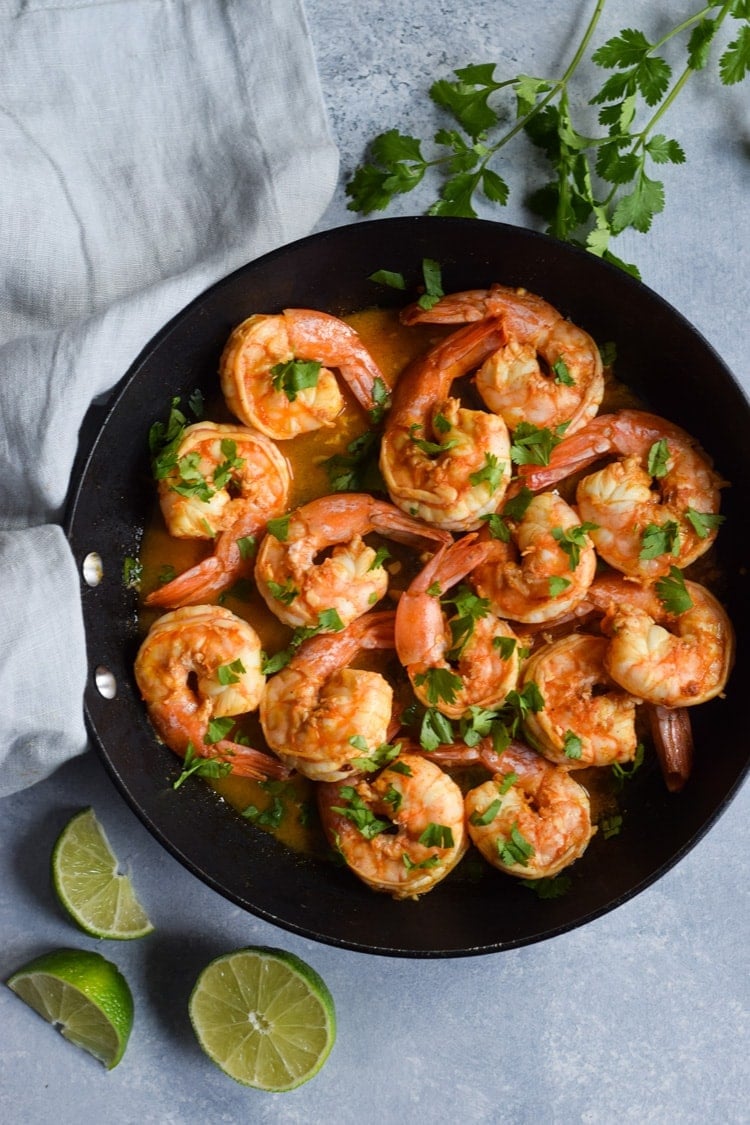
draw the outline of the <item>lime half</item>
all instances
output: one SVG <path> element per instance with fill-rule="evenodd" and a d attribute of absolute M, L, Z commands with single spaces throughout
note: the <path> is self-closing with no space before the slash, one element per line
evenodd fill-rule
<path fill-rule="evenodd" d="M 240 1083 L 270 1092 L 290 1090 L 311 1079 L 322 1067 L 334 1043 L 336 1030 L 333 998 L 324 982 L 314 969 L 290 952 L 262 947 L 250 947 L 226 954 L 211 962 L 200 974 L 190 998 L 189 1007 L 190 1017 L 201 1047 L 224 1072 Z"/>
<path fill-rule="evenodd" d="M 152 932 L 153 927 L 145 911 L 136 898 L 130 878 L 118 872 L 117 860 L 92 809 L 87 807 L 73 817 L 60 834 L 52 852 L 52 879 L 59 900 L 72 919 L 86 932 L 99 938 L 118 939 L 134 939 Z"/>
<path fill-rule="evenodd" d="M 92 1054 L 110 1070 L 118 1064 L 124 1053 L 133 1023 L 133 1000 L 129 986 L 117 967 L 96 952 L 73 949 L 61 949 L 36 958 L 12 975 L 6 983 L 13 991 L 47 1021 L 55 1026 L 65 1038 Z"/>

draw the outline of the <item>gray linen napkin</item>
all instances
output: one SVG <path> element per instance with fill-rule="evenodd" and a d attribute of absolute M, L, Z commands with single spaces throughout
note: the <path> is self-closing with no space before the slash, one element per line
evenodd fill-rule
<path fill-rule="evenodd" d="M 328 131 L 302 0 L 0 0 L 0 150 L 4 156 L 0 190 L 0 784 L 0 795 L 12 793 L 50 774 L 58 765 L 87 748 L 81 701 L 87 672 L 77 569 L 59 524 L 81 423 L 90 402 L 113 386 L 157 329 L 190 300 L 237 266 L 310 231 L 331 200 L 339 158 Z"/>

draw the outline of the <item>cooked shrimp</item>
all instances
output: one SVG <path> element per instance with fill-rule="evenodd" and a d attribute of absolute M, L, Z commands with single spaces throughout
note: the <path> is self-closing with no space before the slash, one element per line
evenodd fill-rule
<path fill-rule="evenodd" d="M 460 329 L 411 364 L 398 379 L 381 444 L 380 467 L 392 500 L 398 507 L 436 527 L 459 531 L 478 528 L 484 515 L 495 511 L 504 494 L 510 477 L 510 444 L 506 425 L 500 417 L 489 412 L 464 408 L 456 398 L 447 397 L 453 381 L 471 371 L 505 339 L 497 321 L 491 318 L 480 324 Z"/>
<path fill-rule="evenodd" d="M 503 418 L 512 430 L 522 422 L 552 429 L 567 422 L 567 433 L 574 433 L 595 416 L 603 397 L 604 385 L 602 361 L 598 347 L 586 332 L 566 319 L 545 300 L 522 289 L 515 289 L 495 284 L 488 289 L 460 292 L 445 296 L 427 311 L 414 304 L 401 314 L 403 323 L 464 323 L 497 316 L 506 332 L 506 341 L 484 361 L 476 376 L 477 390 L 488 407 Z"/>
<path fill-rule="evenodd" d="M 362 778 L 351 784 L 326 784 L 317 788 L 322 823 L 329 842 L 341 854 L 350 870 L 372 889 L 392 895 L 396 899 L 414 898 L 430 890 L 449 874 L 463 856 L 467 846 L 462 793 L 457 784 L 440 768 L 420 755 L 403 752 L 372 780 Z"/>
<path fill-rule="evenodd" d="M 586 600 L 603 612 L 602 630 L 610 639 L 604 665 L 613 680 L 637 698 L 669 708 L 693 706 L 712 699 L 723 691 L 733 664 L 735 644 L 733 628 L 726 612 L 716 597 L 703 585 L 682 579 L 676 575 L 647 586 L 635 583 L 619 576 L 599 578 L 590 589 Z M 686 608 L 679 612 L 669 611 L 671 583 L 684 588 Z"/>
<path fill-rule="evenodd" d="M 276 758 L 223 737 L 213 738 L 211 721 L 241 715 L 257 710 L 265 682 L 261 667 L 261 644 L 255 630 L 246 622 L 223 607 L 211 605 L 185 607 L 165 614 L 155 622 L 141 645 L 135 661 L 136 681 L 157 734 L 171 750 L 184 758 L 190 745 L 198 756 L 218 759 L 231 763 L 233 774 L 252 778 L 285 777 L 289 772 Z"/>
<path fill-rule="evenodd" d="M 386 390 L 381 371 L 355 330 L 342 320 L 323 312 L 307 309 L 286 309 L 279 315 L 256 314 L 237 326 L 229 337 L 220 361 L 221 386 L 229 409 L 242 421 L 272 438 L 280 440 L 333 425 L 345 403 L 332 368 L 338 371 L 363 408 L 370 411 L 376 404 L 376 387 Z"/>
<path fill-rule="evenodd" d="M 320 498 L 302 506 L 291 513 L 282 530 L 267 534 L 260 547 L 255 566 L 255 577 L 258 588 L 270 609 L 279 619 L 292 626 L 316 626 L 322 611 L 335 609 L 344 627 L 371 608 L 386 594 L 389 574 L 379 560 L 376 550 L 364 542 L 363 536 L 373 531 L 400 542 L 422 547 L 446 541 L 448 536 L 406 516 L 394 506 L 364 493 L 341 493 Z M 329 548 L 333 548 L 330 554 L 319 561 L 318 556 Z"/>
<path fill-rule="evenodd" d="M 454 615 L 447 615 L 440 599 L 467 575 L 485 556 L 487 545 L 477 544 L 473 533 L 436 552 L 401 597 L 397 607 L 395 636 L 397 653 L 408 674 L 416 696 L 427 706 L 432 706 L 450 718 L 460 718 L 472 705 L 488 708 L 500 704 L 516 685 L 520 667 L 519 645 L 512 629 L 466 588 Z"/>
<path fill-rule="evenodd" d="M 522 466 L 521 471 L 527 485 L 535 490 L 544 488 L 610 454 L 618 458 L 579 482 L 575 500 L 581 518 L 598 526 L 590 534 L 598 554 L 614 568 L 626 574 L 647 580 L 667 574 L 672 565 L 684 568 L 701 556 L 712 544 L 718 531 L 721 482 L 705 454 L 685 430 L 656 415 L 634 409 L 598 416 L 583 429 L 554 447 L 547 467 Z"/>
<path fill-rule="evenodd" d="M 635 757 L 638 744 L 635 726 L 637 700 L 617 686 L 605 669 L 605 657 L 610 644 L 606 637 L 574 633 L 537 649 L 523 667 L 522 686 L 535 682 L 545 704 L 539 711 L 529 711 L 524 720 L 526 738 L 546 759 L 571 768 L 608 765 L 630 761 Z"/>
<path fill-rule="evenodd" d="M 301 644 L 289 663 L 268 680 L 260 704 L 260 719 L 266 742 L 286 764 L 315 781 L 334 781 L 348 776 L 355 768 L 355 761 L 373 754 L 387 739 L 391 719 L 393 691 L 387 680 L 378 672 L 351 668 L 350 664 L 362 650 L 393 648 L 394 613 L 387 611 L 361 617 L 341 632 L 314 636 Z"/>
<path fill-rule="evenodd" d="M 252 572 L 252 561 L 244 548 L 265 526 L 267 520 L 284 512 L 287 508 L 291 482 L 290 470 L 286 459 L 267 437 L 239 425 L 202 422 L 186 428 L 178 448 L 174 466 L 159 483 L 160 504 L 170 534 L 178 538 L 216 539 L 213 554 L 146 597 L 146 604 L 167 607 L 202 603 L 226 589 L 246 571 Z"/>
<path fill-rule="evenodd" d="M 468 792 L 465 801 L 468 833 L 474 844 L 489 863 L 505 872 L 528 879 L 554 876 L 581 856 L 593 835 L 588 794 L 563 766 L 552 764 L 533 751 L 514 742 L 500 755 L 496 776 Z"/>
<path fill-rule="evenodd" d="M 532 624 L 549 621 L 571 611 L 583 600 L 595 574 L 596 558 L 589 536 L 590 527 L 582 523 L 576 511 L 553 491 L 534 495 L 519 518 L 503 517 L 503 536 L 493 534 L 491 523 L 483 533 L 487 543 L 487 557 L 472 573 L 470 581 L 479 596 L 488 599 L 494 613 L 518 622 Z"/>

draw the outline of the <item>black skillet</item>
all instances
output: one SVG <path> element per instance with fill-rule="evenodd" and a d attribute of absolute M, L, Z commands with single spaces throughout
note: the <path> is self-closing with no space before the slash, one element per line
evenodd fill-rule
<path fill-rule="evenodd" d="M 672 307 L 639 282 L 584 252 L 535 233 L 492 222 L 436 218 L 403 218 L 361 223 L 311 236 L 249 263 L 198 297 L 151 341 L 118 386 L 72 489 L 66 530 L 79 565 L 90 671 L 84 706 L 93 741 L 121 793 L 156 838 L 187 868 L 231 901 L 274 924 L 318 941 L 363 952 L 411 957 L 448 957 L 499 951 L 546 939 L 585 923 L 631 898 L 675 865 L 717 819 L 741 784 L 749 763 L 744 692 L 748 684 L 747 514 L 750 509 L 750 408 L 739 387 L 712 348 Z M 453 877 L 416 902 L 397 902 L 369 891 L 344 869 L 295 855 L 240 817 L 201 781 L 172 789 L 179 767 L 173 754 L 155 740 L 131 674 L 137 643 L 137 594 L 122 581 L 123 558 L 137 554 L 153 495 L 145 438 L 153 420 L 164 417 L 172 396 L 186 396 L 197 386 L 215 394 L 218 356 L 232 327 L 254 311 L 275 312 L 286 306 L 309 306 L 339 314 L 376 304 L 402 304 L 413 296 L 425 257 L 440 261 L 445 292 L 498 282 L 538 292 L 601 342 L 615 341 L 618 373 L 651 410 L 669 417 L 698 437 L 732 487 L 724 491 L 725 524 L 719 536 L 718 551 L 726 582 L 721 592 L 738 633 L 738 659 L 725 697 L 693 710 L 696 757 L 693 776 L 681 794 L 668 794 L 655 761 L 649 760 L 622 793 L 623 829 L 607 841 L 600 834 L 572 870 L 572 888 L 559 900 L 542 900 L 512 879 L 488 868 L 478 882 Z M 405 296 L 372 283 L 367 277 L 380 268 L 403 272 L 410 287 Z M 102 556 L 103 579 L 91 586 L 82 577 L 91 551 Z M 117 693 L 106 690 L 112 676 Z"/>

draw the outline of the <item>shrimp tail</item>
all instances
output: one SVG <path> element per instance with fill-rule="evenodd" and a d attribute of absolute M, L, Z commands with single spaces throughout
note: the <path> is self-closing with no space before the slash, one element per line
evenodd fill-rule
<path fill-rule="evenodd" d="M 329 366 L 336 368 L 359 403 L 366 411 L 375 408 L 376 380 L 385 385 L 380 368 L 363 343 L 355 329 L 337 318 L 314 310 L 295 308 L 284 309 L 284 316 L 291 346 L 298 355 L 317 359 Z"/>
<path fill-rule="evenodd" d="M 422 308 L 418 302 L 414 302 L 402 310 L 400 314 L 401 323 L 408 326 L 423 323 L 448 324 L 464 324 L 483 319 L 489 314 L 488 304 L 489 290 L 476 289 L 458 292 L 444 296 L 428 309 Z"/>
<path fill-rule="evenodd" d="M 240 543 L 253 537 L 264 524 L 255 517 L 241 519 L 217 536 L 214 553 L 196 565 L 149 594 L 145 599 L 146 605 L 172 609 L 190 605 L 202 604 L 224 592 L 239 579 L 252 576 L 254 561 L 250 554 L 243 553 Z"/>
<path fill-rule="evenodd" d="M 267 779 L 284 780 L 288 779 L 294 771 L 270 754 L 224 739 L 209 747 L 203 746 L 199 752 L 205 757 L 218 757 L 231 765 L 231 772 L 233 776 L 262 781 Z"/>
<path fill-rule="evenodd" d="M 433 592 L 436 587 L 443 595 L 486 559 L 490 544 L 483 542 L 478 544 L 476 533 L 469 533 L 461 539 L 442 546 L 429 561 L 399 600 L 396 615 L 395 637 L 399 660 L 407 667 L 418 665 L 442 654 L 442 643 L 445 633 L 445 625 L 439 599 Z"/>
<path fill-rule="evenodd" d="M 693 754 L 693 741 L 690 715 L 686 707 L 670 708 L 659 705 L 649 706 L 649 714 L 651 733 L 668 792 L 680 792 L 692 773 Z"/>
<path fill-rule="evenodd" d="M 146 596 L 145 603 L 149 606 L 172 609 L 185 606 L 202 604 L 215 595 L 219 594 L 230 585 L 233 579 L 231 575 L 227 577 L 216 556 L 212 555 Z"/>
<path fill-rule="evenodd" d="M 359 646 L 363 649 L 379 650 L 396 647 L 394 635 L 396 614 L 395 610 L 384 610 L 369 613 L 356 620 L 349 627 L 350 634 L 357 639 Z"/>
<path fill-rule="evenodd" d="M 433 546 L 437 543 L 446 546 L 453 540 L 449 531 L 438 529 L 422 523 L 402 512 L 393 505 L 383 501 L 373 501 L 370 514 L 372 526 L 374 530 L 387 537 L 410 546 Z"/>

